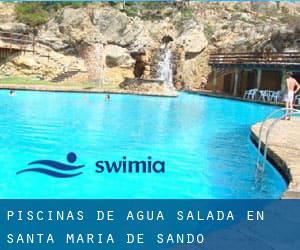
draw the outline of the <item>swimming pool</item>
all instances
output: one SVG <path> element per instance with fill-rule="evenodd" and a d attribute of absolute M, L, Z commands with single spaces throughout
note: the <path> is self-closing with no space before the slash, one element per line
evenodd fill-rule
<path fill-rule="evenodd" d="M 10 97 L 7 91 L 0 91 L 0 147 L 1 151 L 0 160 L 1 169 L 0 198 L 278 198 L 286 187 L 285 181 L 273 167 L 268 165 L 264 176 L 262 189 L 255 187 L 255 149 L 249 138 L 249 129 L 252 124 L 261 120 L 275 107 L 181 93 L 178 98 L 166 98 L 125 95 L 112 95 L 109 101 L 104 100 L 105 95 L 94 94 L 18 91 L 14 97 Z M 95 162 L 100 160 L 119 161 L 124 156 L 133 160 L 145 160 L 149 156 L 156 160 L 165 161 L 165 174 L 145 173 L 96 173 Z M 36 172 L 28 172 L 16 175 L 17 171 L 27 168 L 27 164 L 33 161 L 48 159 L 66 163 L 66 155 L 70 152 L 76 152 L 78 165 L 83 165 L 82 174 L 72 178 L 56 178 Z"/>

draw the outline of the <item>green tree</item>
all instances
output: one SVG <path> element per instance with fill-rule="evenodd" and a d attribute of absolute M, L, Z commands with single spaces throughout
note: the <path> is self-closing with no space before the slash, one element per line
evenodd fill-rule
<path fill-rule="evenodd" d="M 43 8 L 43 4 L 39 2 L 32 2 L 30 3 L 21 3 L 17 5 L 16 6 L 15 10 L 17 15 L 17 19 L 21 22 L 25 23 L 33 27 L 35 27 L 45 23 L 49 20 L 49 13 Z"/>
<path fill-rule="evenodd" d="M 47 2 L 30 2 L 18 3 L 15 8 L 18 20 L 31 26 L 34 27 L 41 25 L 45 23 L 50 19 L 51 15 L 51 14 L 56 12 L 60 9 L 67 6 L 74 8 L 78 8 L 86 5 L 88 3 L 86 2 L 55 2 L 49 1 Z"/>

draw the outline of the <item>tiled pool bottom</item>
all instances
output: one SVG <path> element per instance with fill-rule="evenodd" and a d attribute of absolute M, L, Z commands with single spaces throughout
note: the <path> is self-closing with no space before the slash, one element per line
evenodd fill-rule
<path fill-rule="evenodd" d="M 124 95 L 112 95 L 110 101 L 104 101 L 105 95 L 96 94 L 34 92 L 16 92 L 15 97 L 10 97 L 7 91 L 0 91 L 0 146 L 1 152 L 0 159 L 1 169 L 0 198 L 208 198 L 279 198 L 286 187 L 284 180 L 272 166 L 267 167 L 263 181 L 263 188 L 257 188 L 255 184 L 255 148 L 250 141 L 249 130 L 251 125 L 263 119 L 275 107 L 194 95 L 182 94 L 177 98 L 166 98 Z M 16 176 L 16 172 L 27 167 L 28 162 L 47 159 L 67 163 L 66 156 L 69 152 L 75 152 L 77 156 L 76 165 L 85 165 L 81 170 L 82 174 L 71 178 L 56 178 L 39 173 L 27 172 Z M 154 160 L 165 161 L 165 173 L 119 173 L 97 172 L 96 162 L 101 160 L 110 162 L 122 160 L 123 155 L 129 160 L 143 161 L 149 156 Z"/>

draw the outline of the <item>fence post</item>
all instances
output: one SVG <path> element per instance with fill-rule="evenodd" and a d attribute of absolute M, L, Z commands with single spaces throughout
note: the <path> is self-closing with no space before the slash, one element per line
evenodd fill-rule
<path fill-rule="evenodd" d="M 286 87 L 286 69 L 285 68 L 281 70 L 281 90 L 284 91 Z"/>
<path fill-rule="evenodd" d="M 260 89 L 261 85 L 261 79 L 262 69 L 258 68 L 257 70 L 256 79 L 256 88 L 259 89 Z"/>
<path fill-rule="evenodd" d="M 35 53 L 35 36 L 33 36 L 32 40 L 32 44 L 33 54 Z"/>
<path fill-rule="evenodd" d="M 213 79 L 212 86 L 213 84 L 212 88 L 214 94 L 216 92 L 217 84 L 217 74 L 216 69 L 214 66 L 212 70 L 213 72 L 212 71 L 213 77 Z"/>
<path fill-rule="evenodd" d="M 12 42 L 11 33 L 9 33 L 9 42 L 10 54 L 12 51 Z"/>

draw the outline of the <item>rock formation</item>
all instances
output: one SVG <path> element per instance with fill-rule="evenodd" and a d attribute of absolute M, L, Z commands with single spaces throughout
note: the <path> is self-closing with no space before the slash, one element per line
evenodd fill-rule
<path fill-rule="evenodd" d="M 152 79 L 155 74 L 155 54 L 167 38 L 172 40 L 173 80 L 177 88 L 195 88 L 199 85 L 201 77 L 209 74 L 209 66 L 207 65 L 209 53 L 219 51 L 246 51 L 263 50 L 266 46 L 278 51 L 295 50 L 300 51 L 299 3 L 283 3 L 279 6 L 274 3 L 225 3 L 192 3 L 183 9 L 177 9 L 171 3 L 155 13 L 158 18 L 138 12 L 133 16 L 127 11 L 122 10 L 118 5 L 100 4 L 92 3 L 80 8 L 65 7 L 55 13 L 47 23 L 37 28 L 35 32 L 27 25 L 18 21 L 14 11 L 15 3 L 0 3 L 0 31 L 20 32 L 26 34 L 32 35 L 36 33 L 37 46 L 34 54 L 27 53 L 19 55 L 1 64 L 0 69 L 0 74 L 7 75 L 27 76 L 49 80 L 71 68 L 75 68 L 79 71 L 90 72 L 90 76 L 85 78 L 96 82 L 104 74 L 104 81 L 120 83 L 126 78 L 136 76 L 137 78 Z M 104 59 L 99 67 L 106 67 L 96 72 L 91 69 L 91 60 L 98 61 Z M 97 59 L 97 44 L 105 47 L 103 57 Z"/>

